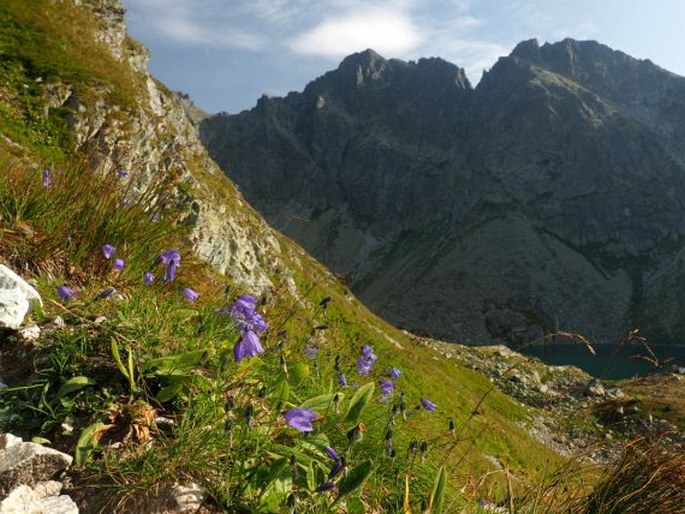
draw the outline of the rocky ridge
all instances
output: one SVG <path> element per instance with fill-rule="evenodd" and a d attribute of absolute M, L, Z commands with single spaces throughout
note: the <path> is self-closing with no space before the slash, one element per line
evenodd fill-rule
<path fill-rule="evenodd" d="M 138 96 L 135 103 L 124 106 L 107 101 L 110 90 L 106 87 L 89 89 L 88 98 L 80 96 L 69 83 L 55 82 L 46 84 L 46 95 L 50 100 L 49 109 L 67 108 L 72 113 L 68 117 L 70 131 L 74 134 L 75 151 L 89 155 L 92 162 L 102 173 L 111 173 L 120 168 L 130 171 L 134 191 L 140 193 L 162 177 L 174 177 L 177 184 L 173 201 L 185 211 L 184 223 L 191 227 L 190 240 L 196 253 L 223 274 L 228 275 L 251 291 L 262 292 L 268 289 L 277 275 L 294 290 L 294 284 L 282 261 L 283 252 L 277 236 L 247 204 L 229 182 L 221 180 L 221 187 L 212 187 L 212 176 L 219 178 L 222 172 L 209 157 L 199 140 L 196 128 L 186 112 L 190 105 L 182 96 L 171 93 L 151 76 L 146 68 L 150 53 L 144 47 L 127 36 L 124 21 L 124 8 L 120 0 L 73 0 L 73 4 L 87 6 L 97 17 L 100 27 L 94 34 L 117 61 L 131 66 L 135 74 L 133 80 L 139 85 Z"/>
<path fill-rule="evenodd" d="M 400 327 L 454 341 L 518 343 L 558 329 L 580 332 L 596 342 L 615 342 L 628 329 L 639 327 L 652 341 L 679 343 L 685 320 L 677 286 L 685 275 L 683 240 L 685 233 L 685 122 L 685 79 L 595 42 L 569 40 L 540 46 L 536 40 L 520 43 L 509 56 L 500 58 L 474 90 L 459 67 L 437 58 L 408 62 L 384 58 L 371 50 L 348 56 L 336 69 L 311 82 L 303 91 L 280 98 L 261 97 L 254 109 L 235 115 L 216 115 L 201 122 L 200 134 L 211 155 L 273 226 L 286 233 L 347 280 L 365 304 Z"/>

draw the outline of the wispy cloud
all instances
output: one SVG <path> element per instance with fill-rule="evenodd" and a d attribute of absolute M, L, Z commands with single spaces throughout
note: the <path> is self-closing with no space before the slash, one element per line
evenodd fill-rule
<path fill-rule="evenodd" d="M 156 22 L 156 27 L 160 33 L 177 42 L 198 45 L 214 47 L 232 47 L 250 50 L 258 50 L 264 47 L 267 42 L 259 35 L 230 27 L 225 27 L 219 30 L 181 17 L 171 16 L 162 16 Z"/>
<path fill-rule="evenodd" d="M 167 40 L 181 44 L 212 47 L 229 47 L 250 50 L 261 50 L 266 44 L 266 38 L 256 30 L 248 30 L 238 27 L 229 9 L 222 9 L 220 5 L 210 0 L 130 0 L 126 3 L 134 8 L 133 20 L 149 31 Z"/>
<path fill-rule="evenodd" d="M 374 8 L 339 18 L 326 18 L 313 28 L 302 33 L 293 38 L 289 43 L 290 49 L 299 54 L 316 55 L 330 57 L 341 57 L 366 48 L 372 48 L 382 53 L 392 55 L 404 54 L 413 50 L 421 44 L 423 38 L 420 31 L 414 24 L 410 17 L 400 12 L 395 12 Z"/>

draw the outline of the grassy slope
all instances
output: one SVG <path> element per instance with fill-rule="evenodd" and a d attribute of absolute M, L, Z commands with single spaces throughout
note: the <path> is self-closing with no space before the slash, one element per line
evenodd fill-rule
<path fill-rule="evenodd" d="M 74 191 L 79 174 L 89 173 L 82 165 L 83 156 L 73 156 L 63 109 L 52 109 L 46 117 L 43 83 L 57 79 L 72 86 L 86 103 L 91 87 L 106 87 L 110 103 L 134 110 L 142 82 L 131 69 L 113 59 L 104 47 L 92 41 L 96 24 L 87 10 L 73 7 L 69 2 L 57 6 L 49 2 L 14 0 L 0 4 L 0 64 L 4 81 L 0 84 L 0 161 L 4 204 L 0 240 L 0 261 L 23 264 L 33 271 L 44 295 L 55 301 L 54 286 L 67 278 L 79 281 L 81 298 L 89 297 L 114 280 L 123 292 L 120 301 L 73 306 L 66 315 L 56 303 L 47 303 L 48 317 L 63 313 L 74 326 L 70 336 L 45 334 L 36 355 L 63 362 L 62 369 L 53 362 L 46 365 L 54 388 L 71 375 L 100 374 L 116 393 L 125 396 L 126 390 L 111 374 L 116 374 L 106 338 L 120 333 L 122 344 L 132 340 L 138 365 L 153 357 L 187 349 L 209 348 L 216 360 L 230 348 L 227 335 L 214 325 L 213 307 L 225 304 L 224 289 L 227 285 L 235 295 L 243 292 L 188 256 L 184 265 L 185 281 L 203 286 L 198 309 L 188 310 L 173 288 L 145 289 L 131 283 L 145 269 L 145 256 L 175 244 L 179 235 L 160 240 L 139 233 L 145 212 L 137 213 L 135 224 L 126 218 L 99 228 L 99 238 L 79 241 L 80 249 L 66 255 L 56 250 L 75 226 L 97 207 L 109 213 L 116 197 L 108 204 L 79 204 L 81 212 L 67 211 L 73 222 L 58 225 L 49 221 L 70 203 L 50 203 L 40 187 L 40 172 L 45 165 L 67 167 L 64 181 L 74 180 L 64 191 Z M 373 315 L 351 297 L 349 292 L 291 242 L 281 238 L 304 299 L 299 299 L 279 288 L 264 312 L 273 327 L 283 323 L 293 344 L 286 353 L 295 360 L 311 333 L 311 325 L 325 320 L 312 312 L 319 299 L 331 294 L 327 329 L 319 355 L 320 380 L 301 387 L 302 396 L 326 389 L 333 380 L 332 357 L 339 354 L 350 376 L 361 344 L 371 344 L 379 355 L 377 376 L 392 364 L 404 370 L 399 384 L 412 408 L 422 396 L 431 398 L 439 407 L 435 415 L 417 414 L 397 438 L 404 444 L 414 436 L 432 440 L 428 463 L 417 475 L 431 481 L 432 470 L 444 463 L 449 474 L 449 502 L 465 502 L 457 491 L 493 468 L 483 455 L 493 455 L 509 466 L 515 475 L 536 480 L 537 475 L 558 465 L 560 460 L 525 434 L 517 424 L 528 416 L 522 406 L 496 391 L 490 395 L 475 418 L 470 412 L 491 385 L 485 378 L 412 343 L 409 338 Z M 147 245 L 123 278 L 114 276 L 95 259 L 101 242 L 113 239 L 126 241 L 132 251 L 140 241 Z M 457 445 L 445 436 L 448 415 L 460 426 L 466 423 Z M 30 205 L 7 207 L 7 198 L 23 190 Z M 211 176 L 214 191 L 233 190 L 227 179 Z M 494 497 L 503 495 L 502 473 L 493 475 Z M 31 426 L 37 432 L 24 435 L 56 435 L 54 426 Z M 375 399 L 369 408 L 370 424 L 384 412 Z M 109 320 L 103 329 L 93 327 L 88 321 L 103 313 Z M 103 398 L 83 396 L 80 401 L 94 401 L 101 410 L 109 403 Z M 269 351 L 274 351 L 277 341 L 275 333 L 265 342 Z M 75 434 L 61 443 L 65 448 L 75 448 Z M 78 405 L 77 411 L 95 417 L 88 405 Z M 197 167 L 194 171 L 201 181 L 210 177 Z M 35 243 L 18 246 L 28 233 Z M 33 356 L 37 349 L 23 346 L 20 351 Z M 204 323 L 214 326 L 203 333 L 196 328 Z M 83 361 L 76 356 L 82 351 L 92 359 Z M 484 486 L 470 493 L 484 494 L 489 486 Z M 103 189 L 110 183 L 95 181 Z M 160 481 L 168 479 L 163 473 L 158 475 Z M 64 354 L 55 356 L 54 347 Z M 34 179 L 38 187 L 27 185 Z"/>

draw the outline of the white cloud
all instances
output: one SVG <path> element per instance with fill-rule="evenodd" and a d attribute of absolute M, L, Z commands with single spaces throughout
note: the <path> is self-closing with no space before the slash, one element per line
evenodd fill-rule
<path fill-rule="evenodd" d="M 160 33 L 179 43 L 216 47 L 232 47 L 253 50 L 258 50 L 264 47 L 265 42 L 260 36 L 247 32 L 229 27 L 225 27 L 220 30 L 207 26 L 202 25 L 181 17 L 166 16 L 161 18 L 155 23 Z"/>
<path fill-rule="evenodd" d="M 129 0 L 125 3 L 133 12 L 132 17 L 134 25 L 138 25 L 143 30 L 155 33 L 167 40 L 182 44 L 212 47 L 230 47 L 251 50 L 261 50 L 266 44 L 265 38 L 257 32 L 237 28 L 229 10 L 223 9 L 213 0 Z"/>
<path fill-rule="evenodd" d="M 297 54 L 315 55 L 338 58 L 367 48 L 371 48 L 383 54 L 391 56 L 404 54 L 411 51 L 420 45 L 423 38 L 419 30 L 408 16 L 401 13 L 374 8 L 339 18 L 326 18 L 312 29 L 300 34 L 290 41 L 289 46 Z"/>

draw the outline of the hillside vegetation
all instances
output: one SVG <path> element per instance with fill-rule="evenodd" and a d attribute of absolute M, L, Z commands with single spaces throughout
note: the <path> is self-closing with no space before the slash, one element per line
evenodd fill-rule
<path fill-rule="evenodd" d="M 8 330 L 0 336 L 0 378 L 9 386 L 0 390 L 0 429 L 75 455 L 68 492 L 84 511 L 152 512 L 166 501 L 165 492 L 175 484 L 197 483 L 205 492 L 205 512 L 487 512 L 500 500 L 508 511 L 543 512 L 605 504 L 621 474 L 609 475 L 592 497 L 591 485 L 603 475 L 597 466 L 565 459 L 538 441 L 525 429 L 535 411 L 501 392 L 483 375 L 462 366 L 370 314 L 340 282 L 289 240 L 269 229 L 204 153 L 177 100 L 145 72 L 145 50 L 123 34 L 122 6 L 111 0 L 85 2 L 8 0 L 0 8 L 0 261 L 34 283 L 45 301 L 29 317 L 42 331 L 35 341 Z"/>

